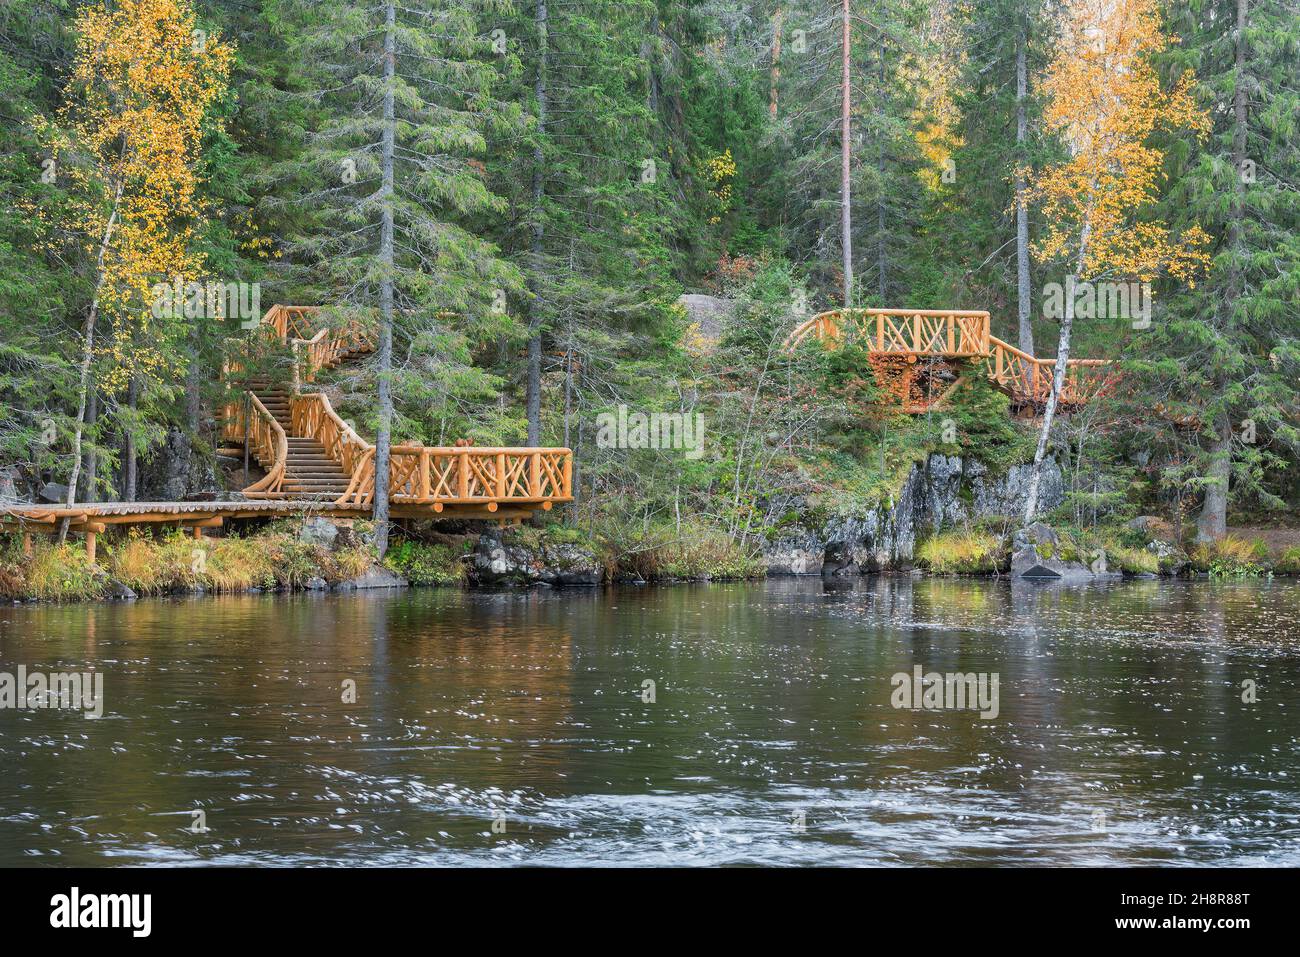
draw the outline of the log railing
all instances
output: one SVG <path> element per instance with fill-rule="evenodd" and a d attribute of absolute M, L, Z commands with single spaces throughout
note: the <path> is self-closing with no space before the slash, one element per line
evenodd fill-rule
<path fill-rule="evenodd" d="M 954 357 L 973 357 L 988 354 L 990 325 L 989 312 L 952 310 L 849 309 L 823 312 L 802 323 L 787 338 L 785 346 L 792 350 L 811 337 L 821 341 L 846 339 L 858 342 L 875 352 Z"/>
<path fill-rule="evenodd" d="M 1045 404 L 1051 394 L 1056 362 L 1054 358 L 1036 358 L 995 337 L 990 337 L 992 352 L 985 363 L 989 378 L 1020 401 L 1037 405 Z M 1063 406 L 1079 406 L 1104 393 L 1113 383 L 1113 377 L 1108 371 L 1110 361 L 1094 359 L 1071 359 L 1067 361 L 1065 377 L 1058 401 Z"/>
<path fill-rule="evenodd" d="M 494 513 L 501 504 L 532 504 L 549 510 L 554 503 L 572 500 L 572 453 L 568 448 L 429 447 L 411 443 L 390 448 L 389 493 L 393 504 L 430 506 L 437 513 L 447 504 L 479 505 Z M 350 478 L 347 490 L 332 504 L 346 508 L 368 508 L 373 505 L 375 489 L 375 449 L 336 413 L 325 393 L 300 391 L 322 369 L 336 365 L 351 352 L 373 349 L 373 343 L 360 325 L 352 324 L 339 330 L 311 328 L 319 308 L 277 305 L 268 311 L 261 324 L 269 335 L 291 346 L 294 356 L 293 388 L 289 402 L 291 435 L 315 439 Z M 253 394 L 249 393 L 257 413 L 257 426 L 250 431 L 250 442 L 264 466 L 269 468 L 267 477 L 245 491 L 253 498 L 283 498 L 288 436 Z M 236 402 L 227 407 L 225 437 L 233 441 L 243 441 L 242 405 Z M 229 362 L 227 372 L 238 370 L 236 363 Z"/>
<path fill-rule="evenodd" d="M 872 352 L 913 357 L 983 358 L 990 379 L 1020 403 L 1042 406 L 1050 395 L 1056 359 L 1038 359 L 991 335 L 988 312 L 947 310 L 854 309 L 825 311 L 796 326 L 785 341 L 785 349 L 792 351 L 809 338 L 830 343 L 856 340 Z M 1113 388 L 1115 378 L 1106 359 L 1069 359 L 1059 403 L 1066 406 L 1079 406 Z"/>
<path fill-rule="evenodd" d="M 485 503 L 491 512 L 498 503 L 540 503 L 544 509 L 572 498 L 572 452 L 565 448 L 493 447 L 427 447 L 409 443 L 391 448 L 390 494 L 394 503 L 433 504 L 436 511 L 445 503 Z"/>
<path fill-rule="evenodd" d="M 249 393 L 251 415 L 247 431 L 248 448 L 267 471 L 263 478 L 243 491 L 247 496 L 257 498 L 280 498 L 282 494 L 288 450 L 287 436 L 282 426 L 270 413 L 256 395 Z M 243 404 L 236 403 L 233 417 L 227 417 L 225 437 L 230 440 L 243 442 L 245 435 L 245 420 Z"/>

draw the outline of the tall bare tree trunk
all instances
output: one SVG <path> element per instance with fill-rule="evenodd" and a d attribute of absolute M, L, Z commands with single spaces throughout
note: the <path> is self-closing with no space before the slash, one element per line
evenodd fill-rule
<path fill-rule="evenodd" d="M 776 118 L 778 113 L 779 89 L 782 37 L 784 14 L 783 8 L 778 7 L 775 12 L 773 20 L 772 53 L 772 63 L 770 73 L 770 93 L 769 112 L 772 119 Z"/>
<path fill-rule="evenodd" d="M 544 155 L 542 140 L 546 133 L 547 111 L 548 17 L 547 0 L 536 0 L 535 17 L 539 46 L 535 90 L 537 105 L 537 136 L 533 151 L 532 202 L 534 217 L 530 250 L 531 266 L 529 280 L 528 327 L 526 401 L 527 431 L 527 445 L 535 447 L 540 444 L 541 376 L 542 356 L 540 295 L 542 291 L 540 277 L 544 228 L 542 204 L 544 193 Z"/>
<path fill-rule="evenodd" d="M 389 0 L 385 7 L 383 127 L 381 139 L 382 199 L 380 254 L 381 259 L 378 397 L 379 413 L 374 460 L 374 511 L 376 552 L 381 559 L 387 551 L 389 524 L 389 470 L 393 404 L 391 390 L 392 346 L 394 314 L 394 272 L 395 262 L 393 206 L 395 134 L 395 62 L 396 7 L 393 0 Z"/>
<path fill-rule="evenodd" d="M 1052 426 L 1064 383 L 1068 363 L 1073 322 L 1075 309 L 1074 290 L 1071 285 L 1066 296 L 1064 315 L 1062 319 L 1052 385 L 1044 411 L 1042 424 L 1029 479 L 1024 516 L 1025 524 L 1032 522 L 1037 511 L 1042 468 L 1049 443 Z M 1082 270 L 1090 236 L 1091 228 L 1085 216 L 1085 224 L 1081 230 L 1079 250 L 1075 272 L 1076 277 Z"/>
<path fill-rule="evenodd" d="M 138 405 L 139 387 L 137 378 L 133 376 L 128 380 L 127 407 L 130 411 L 127 420 L 127 426 L 123 440 L 122 463 L 122 501 L 133 502 L 137 501 L 138 473 L 137 463 L 138 459 L 134 434 Z"/>
<path fill-rule="evenodd" d="M 1025 197 L 1026 183 L 1022 170 L 1026 160 L 1027 124 L 1027 26 L 1022 18 L 1018 25 L 1016 63 L 1016 116 L 1017 170 L 1014 180 L 1016 215 L 1018 343 L 1020 349 L 1030 355 L 1034 354 L 1030 276 L 1028 216 Z"/>
<path fill-rule="evenodd" d="M 887 218 L 886 192 L 884 185 L 886 181 L 886 145 L 884 116 L 886 91 L 885 64 L 886 52 L 882 33 L 879 46 L 877 117 L 879 117 L 877 151 L 878 192 L 877 205 L 878 281 L 879 294 L 882 305 L 888 305 L 888 255 L 886 230 Z"/>
<path fill-rule="evenodd" d="M 84 487 L 83 500 L 88 503 L 93 503 L 97 501 L 98 456 L 96 447 L 92 444 L 83 457 Z M 88 405 L 85 423 L 92 428 L 97 424 L 98 414 L 98 392 L 92 383 L 88 398 Z"/>
<path fill-rule="evenodd" d="M 96 282 L 93 296 L 82 330 L 83 343 L 80 371 L 78 401 L 72 456 L 72 467 L 69 479 L 66 506 L 75 504 L 77 487 L 81 470 L 82 442 L 91 381 L 91 367 L 94 349 L 95 330 L 104 278 L 103 264 L 111 238 L 117 224 L 123 187 L 123 183 L 119 181 L 116 186 L 113 205 L 96 258 Z M 60 545 L 66 540 L 69 522 L 66 517 L 60 525 L 59 538 Z"/>
<path fill-rule="evenodd" d="M 842 0 L 842 106 L 841 129 L 842 144 L 841 167 L 841 204 L 842 208 L 841 239 L 843 262 L 843 308 L 852 308 L 853 273 L 852 260 L 850 172 L 851 164 L 851 89 L 850 85 L 851 45 L 851 25 L 849 0 Z"/>
<path fill-rule="evenodd" d="M 1248 0 L 1237 0 L 1234 63 L 1233 163 L 1236 176 L 1232 206 L 1228 227 L 1228 241 L 1233 251 L 1221 321 L 1225 326 L 1231 322 L 1231 313 L 1243 291 L 1243 279 L 1240 266 L 1245 197 L 1245 185 L 1242 170 L 1246 156 L 1248 112 L 1246 66 L 1246 32 L 1248 28 Z M 1215 540 L 1224 536 L 1227 530 L 1226 516 L 1231 476 L 1233 424 L 1227 409 L 1223 408 L 1214 422 L 1215 436 L 1209 447 L 1210 457 L 1204 501 L 1197 519 L 1197 540 L 1203 542 Z M 1217 371 L 1215 378 L 1215 391 L 1221 402 L 1228 383 L 1226 376 Z"/>

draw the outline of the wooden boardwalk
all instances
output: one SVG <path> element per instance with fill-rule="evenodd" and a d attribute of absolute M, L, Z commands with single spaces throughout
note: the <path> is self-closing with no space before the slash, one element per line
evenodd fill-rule
<path fill-rule="evenodd" d="M 791 352 L 810 339 L 833 345 L 847 340 L 864 345 L 879 384 L 898 397 L 906 412 L 919 413 L 942 406 L 958 383 L 961 364 L 978 363 L 990 380 L 1019 407 L 1041 411 L 1051 391 L 1055 359 L 1038 359 L 991 335 L 988 311 L 880 309 L 831 310 L 816 315 L 796 327 L 785 340 L 785 348 Z M 1069 359 L 1059 405 L 1064 412 L 1079 407 L 1113 388 L 1115 377 L 1106 360 Z"/>
<path fill-rule="evenodd" d="M 222 377 L 247 389 L 223 408 L 221 438 L 255 459 L 266 474 L 239 493 L 216 501 L 0 505 L 0 527 L 20 528 L 29 551 L 32 532 L 56 532 L 67 519 L 70 530 L 86 534 L 87 552 L 94 557 L 96 537 L 116 525 L 170 525 L 193 529 L 196 536 L 229 520 L 309 514 L 340 518 L 372 518 L 375 490 L 374 447 L 337 415 L 324 392 L 310 389 L 319 373 L 374 350 L 373 343 L 360 326 L 330 328 L 318 307 L 275 305 L 246 340 L 232 340 Z M 572 452 L 564 447 L 479 447 L 464 443 L 446 447 L 406 443 L 392 446 L 387 480 L 392 518 L 448 518 L 518 520 L 572 499 Z M 245 376 L 245 370 L 275 351 L 287 351 L 291 369 L 287 382 L 277 383 L 267 374 Z"/>

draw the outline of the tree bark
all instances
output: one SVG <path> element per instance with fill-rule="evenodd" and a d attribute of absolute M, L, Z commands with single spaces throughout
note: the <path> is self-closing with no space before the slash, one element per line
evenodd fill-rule
<path fill-rule="evenodd" d="M 1022 170 L 1026 160 L 1027 124 L 1026 102 L 1027 98 L 1027 28 L 1022 18 L 1018 26 L 1016 62 L 1016 122 L 1017 126 L 1016 141 L 1017 170 L 1014 180 L 1016 215 L 1018 342 L 1020 350 L 1030 355 L 1034 354 L 1030 276 L 1028 216 L 1025 197 L 1026 181 Z"/>
<path fill-rule="evenodd" d="M 137 464 L 137 451 L 134 432 L 138 407 L 139 387 L 137 378 L 133 376 L 128 380 L 127 406 L 130 411 L 127 422 L 127 426 L 123 439 L 122 468 L 122 494 L 124 502 L 135 502 L 137 498 L 138 473 Z"/>
<path fill-rule="evenodd" d="M 770 93 L 769 112 L 772 119 L 776 118 L 778 114 L 779 88 L 784 10 L 778 6 L 775 12 L 773 20 L 773 32 L 771 49 L 772 53 L 772 63 L 770 73 Z"/>
<path fill-rule="evenodd" d="M 1222 322 L 1225 327 L 1232 323 L 1232 314 L 1244 286 L 1241 265 L 1242 251 L 1242 225 L 1245 207 L 1245 182 L 1241 173 L 1246 157 L 1248 110 L 1246 76 L 1246 32 L 1248 28 L 1248 0 L 1237 0 L 1234 61 L 1233 128 L 1233 165 L 1236 175 L 1228 228 L 1228 243 L 1232 250 L 1227 277 L 1227 289 Z M 1206 476 L 1209 482 L 1197 521 L 1197 541 L 1207 542 L 1223 537 L 1227 529 L 1226 515 L 1231 477 L 1233 425 L 1228 409 L 1221 408 L 1214 424 L 1216 436 L 1209 446 L 1210 461 Z M 1218 372 L 1215 377 L 1215 393 L 1221 403 L 1228 384 L 1226 377 Z"/>
<path fill-rule="evenodd" d="M 69 479 L 66 505 L 70 507 L 75 503 L 81 465 L 82 441 L 89 395 L 95 331 L 104 276 L 103 264 L 109 244 L 117 223 L 123 187 L 120 180 L 116 185 L 113 206 L 96 256 L 96 282 L 93 296 L 82 331 L 83 340 L 76 421 L 72 454 L 72 467 Z M 60 525 L 59 538 L 60 545 L 66 540 L 69 522 L 66 517 Z"/>
<path fill-rule="evenodd" d="M 850 173 L 851 147 L 851 102 L 850 69 L 851 26 L 849 0 L 842 0 L 842 105 L 841 128 L 842 143 L 841 156 L 841 232 L 843 283 L 843 304 L 846 309 L 852 307 L 853 274 L 852 261 Z"/>
<path fill-rule="evenodd" d="M 84 502 L 93 503 L 97 501 L 97 489 L 98 457 L 96 447 L 92 444 L 84 456 L 83 467 L 85 482 L 85 487 L 82 495 Z M 98 393 L 92 382 L 88 398 L 88 406 L 86 416 L 86 424 L 92 428 L 97 424 L 98 414 Z"/>
<path fill-rule="evenodd" d="M 886 52 L 882 33 L 879 49 L 878 80 L 878 100 L 877 109 L 879 118 L 877 150 L 878 181 L 877 216 L 878 272 L 878 286 L 881 305 L 886 307 L 889 301 L 888 286 L 888 256 L 886 231 L 887 217 L 886 192 L 884 185 L 886 181 L 886 139 L 884 134 L 885 124 L 884 114 L 886 98 L 885 60 Z"/>
<path fill-rule="evenodd" d="M 542 355 L 540 297 L 542 292 L 540 277 L 544 228 L 542 204 L 544 193 L 544 155 L 542 140 L 545 136 L 547 118 L 548 10 L 546 0 L 536 0 L 535 17 L 539 46 L 537 71 L 535 78 L 535 94 L 537 101 L 537 138 L 534 143 L 532 186 L 533 221 L 530 251 L 528 322 L 526 404 L 527 426 L 527 445 L 535 447 L 540 444 L 541 378 Z"/>
<path fill-rule="evenodd" d="M 389 526 L 389 470 L 393 404 L 391 390 L 392 346 L 394 314 L 394 276 L 395 254 L 393 202 L 394 188 L 395 118 L 395 57 L 396 5 L 390 0 L 385 6 L 383 122 L 381 140 L 381 217 L 380 262 L 381 267 L 378 360 L 378 398 L 379 414 L 374 457 L 374 498 L 375 546 L 378 557 L 382 559 L 387 550 Z"/>
<path fill-rule="evenodd" d="M 1044 411 L 1042 424 L 1029 479 L 1024 516 L 1025 524 L 1032 522 L 1038 506 L 1042 467 L 1049 443 L 1051 430 L 1063 385 L 1068 364 L 1073 321 L 1075 309 L 1074 290 L 1070 288 L 1065 298 L 1065 306 L 1058 343 L 1058 349 L 1054 368 L 1052 385 Z M 1082 271 L 1091 230 L 1086 217 L 1081 231 L 1079 250 L 1075 272 L 1076 276 Z"/>

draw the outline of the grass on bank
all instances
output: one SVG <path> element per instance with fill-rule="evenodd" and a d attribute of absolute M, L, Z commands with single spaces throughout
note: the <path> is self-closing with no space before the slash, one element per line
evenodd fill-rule
<path fill-rule="evenodd" d="M 624 538 L 604 538 L 601 544 L 608 579 L 639 578 L 648 581 L 681 580 L 740 580 L 763 577 L 767 569 L 760 556 L 745 548 L 724 532 L 704 526 L 683 525 L 680 531 L 673 527 L 656 528 Z"/>
<path fill-rule="evenodd" d="M 103 597 L 114 580 L 140 595 L 155 595 L 200 589 L 221 594 L 253 589 L 290 589 L 302 587 L 313 576 L 332 583 L 358 576 L 373 565 L 372 550 L 360 542 L 333 550 L 301 539 L 292 525 L 280 524 L 246 537 L 210 537 L 200 540 L 176 530 L 155 536 L 138 528 L 101 540 L 97 565 L 87 561 L 83 542 L 71 541 L 61 545 L 47 539 L 35 539 L 30 559 L 23 555 L 16 535 L 0 546 L 0 598 L 72 601 Z"/>
<path fill-rule="evenodd" d="M 1228 535 L 1214 542 L 1196 544 L 1189 551 L 1188 556 L 1192 568 L 1218 578 L 1237 578 L 1258 576 L 1268 572 L 1269 551 L 1266 543 L 1258 539 L 1245 539 L 1232 535 Z M 1294 549 L 1287 553 L 1300 551 L 1300 549 Z M 1284 553 L 1283 560 L 1288 558 Z"/>
<path fill-rule="evenodd" d="M 978 530 L 960 529 L 935 535 L 918 543 L 914 555 L 917 566 L 937 574 L 988 574 L 1006 569 L 1006 550 L 1002 538 L 992 533 Z"/>

